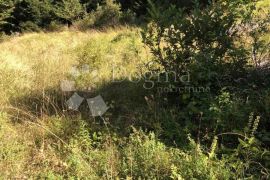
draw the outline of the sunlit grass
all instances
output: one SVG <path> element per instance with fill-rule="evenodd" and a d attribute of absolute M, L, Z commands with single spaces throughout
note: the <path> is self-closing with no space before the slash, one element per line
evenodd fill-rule
<path fill-rule="evenodd" d="M 109 83 L 114 79 L 126 79 L 137 76 L 142 70 L 142 64 L 149 60 L 149 55 L 141 41 L 139 29 L 135 29 L 124 27 L 117 29 L 107 29 L 106 32 L 92 31 L 85 32 L 69 31 L 54 33 L 31 33 L 12 37 L 8 39 L 0 44 L 0 119 L 1 123 L 0 128 L 0 139 L 1 145 L 0 152 L 1 156 L 0 161 L 1 177 L 5 178 L 12 177 L 20 178 L 31 177 L 55 177 L 55 174 L 66 174 L 71 173 L 70 176 L 86 176 L 97 177 L 93 169 L 97 167 L 105 165 L 109 162 L 114 166 L 110 148 L 91 153 L 104 164 L 85 167 L 85 157 L 81 157 L 83 143 L 88 138 L 78 139 L 69 132 L 80 133 L 86 129 L 80 125 L 83 121 L 74 119 L 70 119 L 63 117 L 60 118 L 44 113 L 40 116 L 36 116 L 33 112 L 29 111 L 25 107 L 30 106 L 34 103 L 26 99 L 34 99 L 43 104 L 45 100 L 37 96 L 46 96 L 48 89 L 58 93 L 53 96 L 63 93 L 60 88 L 61 81 L 68 79 L 76 81 L 78 89 L 90 86 L 95 89 L 104 84 Z M 78 67 L 87 64 L 90 68 L 88 73 L 83 74 L 78 77 L 71 77 L 71 70 L 74 66 Z M 63 145 L 68 147 L 63 148 L 72 154 L 59 152 Z M 98 78 L 92 76 L 93 69 L 98 74 Z M 78 144 L 69 139 L 75 139 Z"/>
<path fill-rule="evenodd" d="M 143 48 L 138 30 L 132 30 L 124 27 L 117 30 L 109 29 L 105 32 L 92 31 L 86 32 L 67 31 L 58 33 L 34 33 L 28 34 L 18 37 L 14 37 L 7 41 L 0 44 L 0 68 L 1 72 L 0 77 L 1 82 L 0 86 L 1 98 L 0 102 L 2 103 L 7 101 L 9 97 L 19 96 L 36 91 L 41 91 L 45 89 L 55 88 L 59 88 L 59 83 L 70 74 L 71 66 L 87 64 L 97 72 L 99 77 L 99 82 L 106 80 L 110 81 L 112 77 L 112 68 L 115 67 L 115 78 L 125 78 L 126 75 L 134 74 L 138 69 L 138 65 L 148 58 L 144 55 L 146 51 Z M 91 76 L 84 81 L 85 85 L 91 81 Z M 119 73 L 119 67 L 121 72 Z"/>

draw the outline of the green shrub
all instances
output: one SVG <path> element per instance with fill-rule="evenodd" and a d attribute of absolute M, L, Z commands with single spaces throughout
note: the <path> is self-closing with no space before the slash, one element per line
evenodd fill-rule
<path fill-rule="evenodd" d="M 158 141 L 153 133 L 146 135 L 140 131 L 138 131 L 131 135 L 128 143 L 124 150 L 124 162 L 123 171 L 126 175 L 137 179 L 140 178 L 152 179 L 159 178 L 164 179 L 170 175 L 171 155 L 164 144 Z"/>
<path fill-rule="evenodd" d="M 126 137 L 121 137 L 112 132 L 105 129 L 97 132 L 90 129 L 89 124 L 79 119 L 51 118 L 45 127 L 50 130 L 45 133 L 45 142 L 51 142 L 51 147 L 53 151 L 46 151 L 48 157 L 52 158 L 48 153 L 60 154 L 61 163 L 64 169 L 62 176 L 73 178 L 114 178 L 157 179 L 179 179 L 180 177 L 184 179 L 227 179 L 234 176 L 224 162 L 228 161 L 218 160 L 216 156 L 217 141 L 213 141 L 212 147 L 208 152 L 204 152 L 201 147 L 190 138 L 188 144 L 188 149 L 183 149 L 168 147 L 158 139 L 154 133 L 146 133 L 141 130 L 137 130 L 133 128 L 133 133 Z M 42 173 L 42 177 L 55 176 L 59 176 L 61 171 L 56 169 L 52 169 L 51 173 Z M 53 163 L 53 159 L 48 159 L 42 163 L 45 169 L 47 167 L 46 162 Z M 66 144 L 59 142 L 60 137 Z"/>
<path fill-rule="evenodd" d="M 85 30 L 89 28 L 98 27 L 104 27 L 117 25 L 120 21 L 121 15 L 122 14 L 120 5 L 114 2 L 116 1 L 112 0 L 106 0 L 105 4 L 103 5 L 98 5 L 97 9 L 86 15 L 83 20 L 80 20 L 77 24 L 77 25 L 79 28 L 80 29 Z"/>
<path fill-rule="evenodd" d="M 247 178 L 254 179 L 268 179 L 270 176 L 270 171 L 269 173 L 270 166 L 269 161 L 270 157 L 270 153 L 269 149 L 263 147 L 261 142 L 255 137 L 255 133 L 257 133 L 258 128 L 260 121 L 260 116 L 254 117 L 254 113 L 251 113 L 249 117 L 248 124 L 243 133 L 242 134 L 238 133 L 233 134 L 238 137 L 239 145 L 230 153 L 224 153 L 223 158 L 226 163 L 231 168 L 233 172 L 235 172 L 234 176 L 243 179 Z M 221 147 L 221 152 L 225 152 L 229 150 L 225 147 Z M 227 133 L 221 135 L 225 136 Z"/>
<path fill-rule="evenodd" d="M 84 8 L 80 2 L 79 0 L 64 0 L 59 3 L 56 9 L 56 14 L 58 17 L 59 18 L 69 25 L 70 25 L 75 21 L 83 17 L 85 13 L 85 9 Z"/>
<path fill-rule="evenodd" d="M 95 23 L 94 25 L 99 27 L 102 26 L 108 26 L 115 25 L 120 22 L 119 21 L 121 14 L 121 8 L 119 4 L 115 3 L 115 1 L 113 0 L 106 0 L 106 1 L 105 5 L 101 6 L 98 6 L 97 9 L 93 15 L 95 19 Z"/>
<path fill-rule="evenodd" d="M 211 159 L 201 151 L 199 144 L 196 144 L 191 138 L 189 144 L 190 148 L 187 152 L 183 150 L 172 148 L 167 147 L 156 138 L 154 133 L 145 134 L 141 131 L 136 131 L 129 137 L 127 146 L 124 149 L 124 155 L 123 159 L 125 160 L 122 168 L 125 168 L 120 172 L 125 174 L 126 177 L 131 177 L 136 179 L 140 178 L 145 179 L 212 179 L 227 179 L 233 176 L 230 171 L 226 166 L 224 162 L 215 159 Z"/>
<path fill-rule="evenodd" d="M 20 23 L 20 27 L 22 32 L 37 32 L 41 31 L 41 29 L 38 25 L 31 21 L 28 21 Z"/>
<path fill-rule="evenodd" d="M 248 122 L 249 113 L 253 111 L 262 115 L 261 120 L 263 125 L 259 129 L 265 131 L 262 136 L 267 137 L 268 128 L 262 127 L 269 123 L 264 120 L 268 119 L 269 115 L 263 106 L 268 106 L 266 92 L 269 92 L 268 83 L 269 70 L 263 73 L 259 68 L 258 62 L 253 66 L 249 66 L 249 60 L 259 60 L 255 57 L 260 54 L 266 54 L 266 43 L 260 38 L 269 32 L 268 18 L 257 20 L 252 16 L 255 10 L 255 4 L 249 1 L 246 5 L 239 1 L 220 1 L 212 3 L 203 9 L 197 2 L 194 8 L 188 14 L 185 9 L 172 6 L 167 9 L 155 6 L 151 1 L 149 12 L 151 14 L 152 20 L 143 32 L 143 41 L 149 48 L 154 56 L 153 61 L 155 69 L 149 69 L 154 73 L 170 73 L 168 82 L 156 84 L 163 86 L 184 87 L 188 86 L 195 87 L 209 87 L 210 91 L 206 93 L 190 92 L 162 93 L 162 99 L 158 99 L 156 103 L 165 106 L 166 108 L 158 107 L 153 116 L 150 127 L 156 129 L 167 140 L 174 142 L 179 142 L 178 138 L 185 132 L 190 134 L 204 147 L 208 147 L 212 140 L 218 134 L 227 133 L 235 136 L 223 136 L 218 142 L 226 151 L 219 152 L 221 158 L 224 154 L 225 159 L 230 157 L 237 162 L 228 162 L 233 170 L 239 173 L 232 177 L 240 178 L 269 178 L 269 166 L 265 162 L 269 159 L 268 155 L 261 156 L 263 151 L 268 153 L 268 149 L 262 147 L 258 138 L 260 133 L 253 133 L 253 140 L 240 140 L 240 146 L 237 141 L 237 136 Z M 208 178 L 205 174 L 212 174 L 199 166 L 199 170 L 192 173 L 194 177 Z M 188 72 L 190 76 L 190 81 L 186 83 L 178 80 Z M 250 38 L 253 43 L 253 58 L 248 44 Z M 179 175 L 175 167 L 174 167 L 175 176 Z M 254 92 L 259 90 L 264 96 Z M 224 179 L 215 175 L 216 179 Z M 204 157 L 198 163 L 204 162 Z M 196 172 L 205 172 L 200 175 Z M 164 96 L 169 98 L 164 101 Z M 237 150 L 236 154 L 230 153 Z M 247 29 L 253 29 L 252 33 Z M 260 169 L 256 172 L 255 168 Z M 254 28 L 250 28 L 255 24 Z"/>
<path fill-rule="evenodd" d="M 157 62 L 166 72 L 174 72 L 178 78 L 187 72 L 190 72 L 191 84 L 197 86 L 199 85 L 218 84 L 217 80 L 224 83 L 224 76 L 238 76 L 244 71 L 247 55 L 243 47 L 234 43 L 237 39 L 237 29 L 233 28 L 238 24 L 239 15 L 237 13 L 238 7 L 237 3 L 231 3 L 223 1 L 219 1 L 212 4 L 203 9 L 198 5 L 187 15 L 183 9 L 178 9 L 174 6 L 167 9 L 161 9 L 152 4 L 152 9 L 149 10 L 153 20 L 146 29 L 143 34 L 145 44 L 150 48 L 155 57 L 153 62 Z M 211 86 L 213 89 L 217 87 Z"/>
<path fill-rule="evenodd" d="M 62 24 L 58 21 L 52 21 L 46 28 L 47 31 L 54 32 L 58 32 L 63 30 L 64 29 L 64 25 Z"/>
<path fill-rule="evenodd" d="M 82 31 L 84 31 L 89 30 L 89 29 L 94 27 L 95 21 L 95 20 L 94 16 L 90 14 L 86 14 L 83 18 L 74 22 L 73 25 L 74 27 Z"/>

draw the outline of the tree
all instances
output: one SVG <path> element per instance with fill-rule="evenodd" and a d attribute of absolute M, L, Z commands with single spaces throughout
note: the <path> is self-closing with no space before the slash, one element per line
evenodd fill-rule
<path fill-rule="evenodd" d="M 65 22 L 69 25 L 71 25 L 73 21 L 78 20 L 76 19 L 82 18 L 85 13 L 85 9 L 84 8 L 80 2 L 79 0 L 64 0 L 60 3 L 59 3 L 56 9 L 56 15 Z"/>
<path fill-rule="evenodd" d="M 0 31 L 7 31 L 8 26 L 10 26 L 11 25 L 9 21 L 10 21 L 11 15 L 12 11 L 13 13 L 14 6 L 12 1 L 10 0 L 0 0 Z"/>
<path fill-rule="evenodd" d="M 121 8 L 120 4 L 117 3 L 113 0 L 106 0 L 104 5 L 98 6 L 96 11 L 91 15 L 95 17 L 95 23 L 94 25 L 98 27 L 106 25 L 108 26 L 112 25 L 116 25 L 118 23 L 121 16 Z"/>
<path fill-rule="evenodd" d="M 175 6 L 166 9 L 156 6 L 150 2 L 151 7 L 149 10 L 152 20 L 143 34 L 145 44 L 149 46 L 154 56 L 154 61 L 163 69 L 168 72 L 172 72 L 178 76 L 180 76 L 188 72 L 191 73 L 193 85 L 212 84 L 218 85 L 221 82 L 225 83 L 222 78 L 237 76 L 243 72 L 247 59 L 247 53 L 241 44 L 235 42 L 239 39 L 238 32 L 240 14 L 239 7 L 241 4 L 236 1 L 233 2 L 229 1 L 221 0 L 203 8 L 199 3 L 195 4 L 195 8 L 188 13 L 186 13 L 184 8 L 178 8 Z M 218 80 L 219 82 L 212 82 Z"/>
<path fill-rule="evenodd" d="M 12 22 L 14 25 L 12 31 L 16 31 L 31 30 L 36 31 L 39 27 L 43 28 L 47 26 L 50 22 L 56 18 L 54 14 L 53 0 L 20 0 L 15 3 L 15 7 L 13 12 L 12 13 L 13 18 Z"/>

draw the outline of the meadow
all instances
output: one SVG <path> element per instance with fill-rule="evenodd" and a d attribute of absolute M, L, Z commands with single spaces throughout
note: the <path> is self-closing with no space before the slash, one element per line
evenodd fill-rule
<path fill-rule="evenodd" d="M 141 42 L 139 30 L 126 27 L 116 29 L 109 29 L 105 32 L 93 31 L 86 32 L 70 31 L 55 33 L 30 33 L 17 37 L 13 37 L 1 43 L 1 76 L 1 131 L 0 136 L 1 148 L 0 175 L 2 179 L 17 178 L 22 179 L 26 178 L 73 179 L 111 179 L 124 178 L 128 179 L 144 177 L 161 179 L 168 178 L 196 177 L 209 179 L 214 178 L 219 179 L 229 177 L 230 173 L 222 160 L 212 160 L 200 151 L 194 140 L 190 139 L 190 151 L 186 152 L 178 148 L 167 146 L 152 132 L 148 133 L 139 128 L 143 123 L 146 128 L 149 122 L 140 115 L 153 116 L 155 104 L 151 93 L 143 88 L 143 84 L 133 82 L 131 78 L 135 78 L 144 71 L 143 66 L 150 57 L 149 51 Z M 92 118 L 87 105 L 82 104 L 79 111 L 69 110 L 66 102 L 73 92 L 62 92 L 61 87 L 61 81 L 70 78 L 72 67 L 77 66 L 88 64 L 99 74 L 93 77 L 90 71 L 76 77 L 76 91 L 85 97 L 94 97 L 100 93 L 110 108 L 103 117 Z M 118 67 L 112 75 L 112 68 L 114 64 Z M 111 81 L 113 76 L 116 82 Z"/>
<path fill-rule="evenodd" d="M 178 168 L 186 168 L 195 165 L 199 167 L 198 177 L 217 176 L 227 176 L 223 173 L 216 173 L 221 168 L 222 162 L 213 162 L 218 164 L 211 169 L 204 165 L 210 162 L 205 154 L 199 153 L 198 156 L 201 160 L 195 158 L 192 154 L 186 153 L 178 149 L 169 147 L 157 139 L 154 133 L 146 134 L 141 130 L 134 127 L 138 112 L 148 111 L 153 107 L 144 100 L 152 92 L 147 92 L 140 83 L 131 82 L 131 80 L 144 70 L 143 66 L 149 58 L 149 52 L 141 42 L 139 30 L 126 27 L 116 29 L 109 29 L 105 32 L 93 31 L 86 32 L 66 31 L 58 33 L 30 33 L 22 36 L 10 38 L 1 44 L 1 126 L 1 146 L 0 150 L 1 158 L 0 166 L 1 170 L 1 178 L 42 178 L 57 179 L 61 178 L 112 179 L 123 177 L 128 179 L 136 177 L 161 178 L 177 176 Z M 84 104 L 80 109 L 82 113 L 71 112 L 65 104 L 66 100 L 73 94 L 69 92 L 63 92 L 60 87 L 62 81 L 70 77 L 72 67 L 77 66 L 88 64 L 98 73 L 98 78 L 90 76 L 92 71 L 76 76 L 77 91 L 88 97 L 93 97 L 97 94 L 101 94 L 110 106 L 109 111 L 101 118 L 93 118 Z M 118 67 L 113 74 L 111 69 L 114 65 Z M 84 91 L 84 87 L 91 87 L 91 90 Z M 116 85 L 112 83 L 113 77 L 115 81 Z M 138 120 L 144 121 L 139 116 Z M 196 163 L 202 160 L 200 165 Z M 114 112 L 118 112 L 117 116 Z"/>
<path fill-rule="evenodd" d="M 43 7 L 37 2 L 29 1 L 33 12 L 38 14 L 44 8 L 55 12 L 54 17 L 42 16 L 34 15 L 31 22 L 19 18 L 23 23 L 17 25 L 21 32 L 8 34 L 0 36 L 0 179 L 178 179 L 222 180 L 229 179 L 270 179 L 270 137 L 269 120 L 270 116 L 269 25 L 267 10 L 270 4 L 262 0 L 254 6 L 245 4 L 222 1 L 201 7 L 197 4 L 186 14 L 185 9 L 176 8 L 177 3 L 169 8 L 156 5 L 149 0 L 148 4 L 149 22 L 137 26 L 130 22 L 133 17 L 130 12 L 122 11 L 120 5 L 109 0 L 104 4 L 76 19 L 83 11 L 83 7 L 92 8 L 93 2 L 83 5 L 80 1 L 72 0 L 56 10 L 52 4 Z M 0 14 L 0 31 L 6 17 L 13 9 L 0 0 L 0 8 L 6 8 L 6 14 Z M 65 25 L 53 20 L 58 18 L 69 24 Z M 68 13 L 68 8 L 75 7 L 74 13 Z M 129 18 L 129 24 L 122 23 L 124 18 Z M 147 10 L 134 8 L 137 13 Z M 47 24 L 46 18 L 51 18 L 52 22 Z M 175 92 L 170 89 L 179 90 Z"/>

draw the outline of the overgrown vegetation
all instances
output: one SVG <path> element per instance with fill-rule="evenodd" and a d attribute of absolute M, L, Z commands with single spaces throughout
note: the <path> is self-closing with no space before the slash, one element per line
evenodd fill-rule
<path fill-rule="evenodd" d="M 20 36 L 16 33 L 12 36 L 3 35 L 0 50 L 0 178 L 9 179 L 177 179 L 270 179 L 270 173 L 270 137 L 269 120 L 270 116 L 269 23 L 269 1 L 256 2 L 235 0 L 231 1 L 221 0 L 213 2 L 196 1 L 192 2 L 172 1 L 170 3 L 145 1 L 107 1 L 66 0 L 60 1 L 46 0 L 40 1 L 32 0 L 0 1 L 0 31 L 9 34 L 16 32 L 25 33 Z M 109 108 L 105 114 L 95 118 L 85 99 L 102 96 L 102 97 Z M 68 101 L 76 92 L 83 100 L 78 109 L 73 111 Z M 74 90 L 63 91 L 62 83 L 67 81 L 74 83 Z M 147 26 L 133 27 L 139 20 L 143 20 Z"/>
<path fill-rule="evenodd" d="M 79 24 L 79 28 L 100 28 L 104 26 L 110 26 L 120 24 L 141 24 L 145 22 L 148 16 L 146 11 L 148 4 L 146 0 L 134 0 L 130 1 L 114 0 L 40 0 L 2 0 L 0 3 L 1 16 L 0 14 L 0 31 L 9 34 L 17 32 L 42 31 L 47 31 L 58 30 L 60 26 L 61 26 Z M 169 3 L 165 3 L 167 5 L 174 4 L 180 7 L 191 7 L 193 3 L 187 2 L 183 2 L 173 1 Z M 164 0 L 160 0 L 155 3 L 164 4 Z M 202 1 L 205 5 L 208 2 Z"/>

